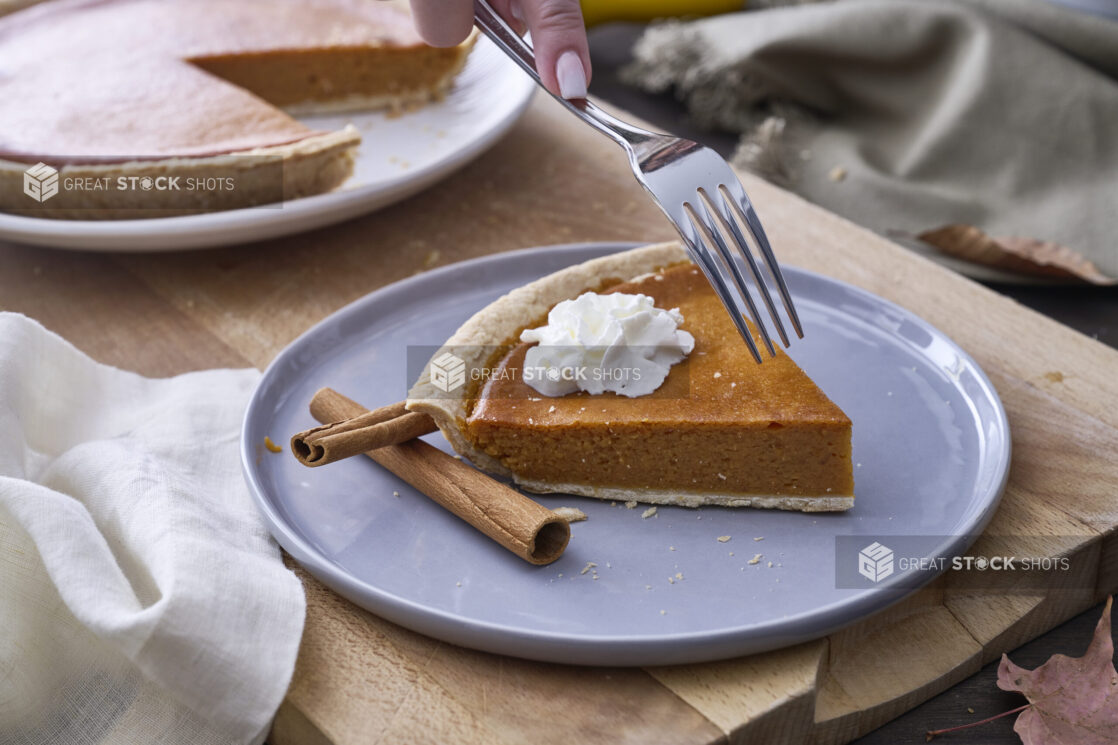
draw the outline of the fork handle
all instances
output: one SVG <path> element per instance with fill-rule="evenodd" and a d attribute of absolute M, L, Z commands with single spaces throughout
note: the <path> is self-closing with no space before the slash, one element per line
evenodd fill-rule
<path fill-rule="evenodd" d="M 540 87 L 545 89 L 536 68 L 536 60 L 532 46 L 514 31 L 493 9 L 486 0 L 475 0 L 474 5 L 475 26 L 531 76 Z M 629 124 L 609 114 L 587 99 L 567 99 L 546 91 L 571 112 L 602 133 L 629 149 L 660 136 Z"/>

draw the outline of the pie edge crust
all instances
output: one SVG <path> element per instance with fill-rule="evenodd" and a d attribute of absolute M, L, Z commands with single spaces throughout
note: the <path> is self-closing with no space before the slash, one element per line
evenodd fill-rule
<path fill-rule="evenodd" d="M 167 175 L 202 178 L 234 174 L 250 183 L 256 173 L 271 181 L 277 161 L 282 161 L 285 200 L 255 202 L 250 192 L 198 192 L 209 197 L 204 205 L 189 201 L 193 192 L 166 192 L 168 198 L 159 201 L 160 192 L 150 192 L 153 198 L 147 207 L 124 207 L 127 193 L 112 190 L 87 192 L 95 196 L 77 207 L 53 208 L 47 202 L 40 208 L 18 206 L 27 198 L 23 191 L 23 175 L 31 164 L 0 159 L 0 210 L 19 215 L 56 219 L 102 220 L 131 219 L 189 214 L 194 210 L 220 211 L 258 206 L 281 205 L 299 197 L 328 192 L 346 181 L 352 175 L 354 154 L 361 141 L 358 131 L 350 124 L 337 131 L 318 134 L 291 143 L 208 156 L 126 161 L 121 163 L 55 165 L 60 178 L 86 179 L 106 179 L 152 177 Z M 266 187 L 269 195 L 276 185 L 270 182 Z M 259 162 L 245 161 L 246 157 L 257 158 Z M 182 200 L 173 200 L 178 195 L 185 195 Z"/>
<path fill-rule="evenodd" d="M 637 248 L 591 260 L 560 270 L 507 293 L 473 315 L 432 356 L 432 360 L 452 348 L 468 369 L 483 366 L 488 360 L 489 348 L 507 343 L 526 323 L 544 316 L 556 303 L 599 288 L 606 279 L 630 280 L 690 259 L 679 242 L 667 242 Z M 779 509 L 809 512 L 846 510 L 854 505 L 854 496 L 794 496 L 746 494 L 730 492 L 696 492 L 615 487 L 549 482 L 520 478 L 493 457 L 473 446 L 464 434 L 468 398 L 440 398 L 439 390 L 431 383 L 429 360 L 408 393 L 406 409 L 429 414 L 455 450 L 483 470 L 509 477 L 525 489 L 541 493 L 566 493 L 602 499 L 695 507 L 706 505 Z M 462 354 L 462 347 L 474 349 Z"/>

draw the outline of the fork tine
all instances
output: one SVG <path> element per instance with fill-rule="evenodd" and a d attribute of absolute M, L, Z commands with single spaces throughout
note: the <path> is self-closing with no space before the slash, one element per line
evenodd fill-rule
<path fill-rule="evenodd" d="M 724 281 L 722 275 L 714 261 L 711 252 L 701 243 L 703 233 L 689 204 L 685 203 L 684 210 L 690 222 L 694 238 L 684 233 L 683 226 L 679 225 L 681 235 L 687 244 L 691 255 L 697 262 L 726 309 L 757 363 L 762 363 L 763 359 L 735 299 L 734 295 Z"/>
<path fill-rule="evenodd" d="M 711 203 L 711 198 L 701 187 L 698 191 L 699 199 L 706 221 L 701 225 L 705 238 L 717 248 L 736 283 L 736 288 L 747 306 L 751 317 L 758 329 L 771 357 L 775 357 L 776 351 L 771 338 L 755 304 L 740 268 L 718 227 L 718 222 L 725 222 Z M 755 266 L 753 272 L 764 295 L 763 282 Z M 787 347 L 787 341 L 778 319 L 777 326 Z M 739 250 L 743 244 L 739 244 Z"/>
<path fill-rule="evenodd" d="M 719 186 L 719 203 L 715 206 L 709 194 L 707 198 L 712 201 L 713 212 L 721 219 L 722 224 L 734 238 L 738 252 L 747 264 L 783 344 L 786 348 L 791 345 L 783 323 L 779 315 L 765 280 L 737 221 L 730 212 L 727 203 L 731 201 L 728 190 Z"/>
<path fill-rule="evenodd" d="M 736 184 L 738 193 L 727 199 L 734 210 L 747 227 L 760 250 L 769 271 L 776 283 L 786 311 L 799 338 L 804 338 L 803 329 L 790 294 L 764 230 L 749 198 L 740 184 Z M 731 193 L 727 188 L 727 194 Z"/>

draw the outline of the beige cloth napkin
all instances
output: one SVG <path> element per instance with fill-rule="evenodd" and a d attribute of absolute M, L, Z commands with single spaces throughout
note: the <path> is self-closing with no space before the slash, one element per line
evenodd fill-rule
<path fill-rule="evenodd" d="M 0 313 L 0 742 L 4 745 L 228 745 L 262 740 L 290 682 L 303 627 L 305 602 L 300 582 L 286 567 L 247 491 L 241 474 L 238 442 L 244 407 L 261 374 L 255 370 L 212 370 L 156 380 L 98 364 L 32 320 L 14 313 Z"/>
<path fill-rule="evenodd" d="M 1118 277 L 1118 24 L 1037 0 L 839 0 L 832 2 L 746 12 L 687 23 L 671 22 L 650 28 L 636 46 L 627 77 L 652 92 L 674 89 L 700 123 L 744 133 L 736 160 L 828 208 L 880 232 L 916 234 L 950 224 L 969 224 L 995 236 L 1015 236 L 1057 243 L 1079 252 L 1110 277 Z"/>

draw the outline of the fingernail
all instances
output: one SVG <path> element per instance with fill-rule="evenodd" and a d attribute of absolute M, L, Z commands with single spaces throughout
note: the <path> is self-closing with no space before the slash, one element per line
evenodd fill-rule
<path fill-rule="evenodd" d="M 587 85 L 585 69 L 578 54 L 573 51 L 566 51 L 559 58 L 556 65 L 556 76 L 558 80 L 561 96 L 566 99 L 583 98 L 587 97 Z"/>

